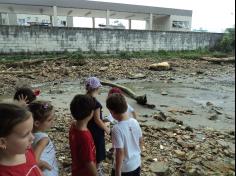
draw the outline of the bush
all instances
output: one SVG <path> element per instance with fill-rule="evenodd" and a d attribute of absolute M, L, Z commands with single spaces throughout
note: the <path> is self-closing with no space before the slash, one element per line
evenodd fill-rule
<path fill-rule="evenodd" d="M 127 59 L 131 58 L 130 53 L 130 52 L 121 51 L 119 54 L 119 58 L 123 59 Z"/>
<path fill-rule="evenodd" d="M 76 60 L 85 59 L 85 57 L 81 51 L 79 49 L 78 51 L 73 53 L 69 53 L 69 57 L 72 59 L 78 59 Z"/>
<path fill-rule="evenodd" d="M 221 51 L 226 53 L 233 52 L 235 47 L 235 26 L 234 28 L 230 28 L 226 29 L 226 30 L 222 39 L 222 40 L 219 41 L 213 49 L 215 51 Z"/>

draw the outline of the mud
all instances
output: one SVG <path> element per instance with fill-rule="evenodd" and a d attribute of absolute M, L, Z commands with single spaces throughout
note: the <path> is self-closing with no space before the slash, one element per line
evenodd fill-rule
<path fill-rule="evenodd" d="M 231 134 L 235 135 L 235 68 L 234 64 L 213 64 L 209 62 L 198 60 L 169 60 L 173 70 L 167 71 L 149 71 L 148 66 L 157 61 L 149 59 L 113 60 L 104 60 L 89 60 L 79 66 L 75 63 L 66 60 L 54 62 L 43 62 L 37 65 L 26 65 L 27 70 L 32 71 L 39 71 L 39 74 L 27 74 L 17 75 L 1 74 L 0 92 L 1 92 L 0 100 L 5 101 L 11 101 L 15 87 L 22 83 L 30 84 L 34 88 L 40 88 L 42 92 L 39 99 L 49 100 L 56 108 L 57 112 L 57 122 L 51 133 L 56 143 L 58 151 L 58 157 L 61 164 L 61 175 L 69 175 L 70 158 L 68 152 L 68 145 L 65 145 L 67 138 L 67 134 L 71 118 L 69 112 L 69 105 L 74 95 L 81 93 L 85 93 L 84 86 L 84 80 L 91 75 L 96 76 L 103 80 L 108 80 L 128 87 L 136 93 L 141 95 L 146 94 L 148 98 L 148 103 L 157 105 L 155 109 L 149 109 L 137 104 L 136 101 L 127 97 L 129 104 L 134 107 L 139 116 L 138 119 L 143 129 L 146 140 L 147 152 L 145 152 L 143 158 L 144 163 L 143 171 L 143 175 L 147 176 L 153 174 L 157 168 L 150 168 L 149 165 L 156 165 L 152 158 L 157 157 L 159 162 L 163 162 L 162 159 L 170 165 L 168 171 L 163 174 L 170 175 L 179 175 L 183 174 L 188 175 L 193 172 L 198 175 L 213 175 L 217 173 L 226 174 L 233 174 L 235 163 L 235 147 L 234 136 L 231 137 L 225 134 Z M 191 142 L 200 146 L 199 151 L 197 148 L 194 154 L 198 156 L 196 160 L 186 159 L 176 156 L 168 155 L 168 151 L 182 154 L 183 152 L 175 151 L 179 146 L 179 139 L 187 136 L 191 136 Z M 229 169 L 219 170 L 209 169 L 209 161 L 219 161 L 222 160 L 228 160 L 222 164 L 230 162 Z M 104 118 L 108 115 L 108 111 L 105 107 L 105 102 L 109 88 L 104 86 L 101 90 L 100 94 L 98 98 L 104 106 L 103 110 Z M 160 121 L 155 118 L 161 112 L 168 118 L 177 120 L 181 123 L 174 123 L 170 120 Z M 229 147 L 227 151 L 219 145 L 213 142 L 218 140 L 223 140 Z M 177 134 L 177 140 L 173 143 L 172 138 L 159 129 L 167 130 L 167 133 Z M 108 159 L 105 163 L 106 172 L 108 176 L 111 164 Z M 9 65 L 4 64 L 0 64 L 0 70 L 9 70 Z M 13 71 L 22 70 L 22 66 L 16 64 L 14 68 L 10 67 Z M 163 147 L 166 148 L 166 156 L 159 152 Z M 226 154 L 214 154 L 215 150 L 226 152 Z M 135 79 L 135 75 L 143 75 L 141 79 Z M 185 132 L 186 127 L 192 132 Z M 176 167 L 176 162 L 181 165 Z M 111 139 L 107 138 L 108 145 L 110 140 Z M 157 145 L 156 149 L 150 149 Z M 187 150 L 184 146 L 181 150 Z M 219 167 L 213 164 L 213 168 Z M 189 162 L 192 167 L 188 168 Z M 171 141 L 170 146 L 166 145 Z M 203 163 L 199 164 L 200 159 Z M 214 147 L 210 146 L 214 143 Z M 209 141 L 204 141 L 208 138 Z M 185 156 L 188 158 L 189 154 Z"/>

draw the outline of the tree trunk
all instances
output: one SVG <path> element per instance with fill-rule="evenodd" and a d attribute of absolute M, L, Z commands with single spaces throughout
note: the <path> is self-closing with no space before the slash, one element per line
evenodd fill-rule
<path fill-rule="evenodd" d="M 41 71 L 25 71 L 27 72 L 23 71 L 1 71 L 0 74 L 4 75 L 11 74 L 29 74 L 38 73 Z"/>
<path fill-rule="evenodd" d="M 235 57 L 223 58 L 213 58 L 205 57 L 201 59 L 203 60 L 217 64 L 226 63 L 235 63 Z"/>
<path fill-rule="evenodd" d="M 155 108 L 155 105 L 148 104 L 147 101 L 147 97 L 148 96 L 144 95 L 139 96 L 135 94 L 132 90 L 128 88 L 114 83 L 103 81 L 100 83 L 105 86 L 116 87 L 120 89 L 129 96 L 135 100 L 136 100 L 137 103 L 141 105 L 147 106 L 149 108 L 153 108 L 151 109 Z"/>

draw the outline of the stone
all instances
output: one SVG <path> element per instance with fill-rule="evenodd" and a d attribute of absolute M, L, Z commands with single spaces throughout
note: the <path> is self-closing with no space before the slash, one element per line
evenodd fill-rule
<path fill-rule="evenodd" d="M 175 153 L 177 157 L 182 158 L 186 156 L 186 153 L 180 150 L 175 150 L 174 153 Z"/>
<path fill-rule="evenodd" d="M 133 74 L 135 75 L 131 74 L 128 78 L 131 79 L 142 79 L 146 78 L 146 75 L 145 75 L 141 73 L 137 74 Z"/>
<path fill-rule="evenodd" d="M 202 70 L 198 70 L 196 73 L 196 74 L 200 75 L 198 74 L 203 74 L 205 72 Z"/>
<path fill-rule="evenodd" d="M 209 106 L 213 106 L 215 105 L 211 102 L 207 102 L 206 105 Z"/>
<path fill-rule="evenodd" d="M 226 142 L 222 140 L 219 140 L 216 142 L 224 148 L 229 148 L 229 144 Z"/>
<path fill-rule="evenodd" d="M 149 66 L 150 71 L 151 70 L 158 71 L 163 71 L 170 70 L 170 68 L 171 68 L 169 63 L 167 62 L 164 62 L 160 63 L 156 63 Z"/>
<path fill-rule="evenodd" d="M 184 163 L 183 162 L 177 158 L 173 158 L 172 161 L 175 163 L 180 165 Z"/>
<path fill-rule="evenodd" d="M 170 106 L 167 105 L 160 105 L 160 107 L 164 107 L 165 108 Z"/>
<path fill-rule="evenodd" d="M 153 118 L 159 121 L 166 121 L 167 117 L 163 112 L 160 112 L 160 113 L 153 116 Z"/>
<path fill-rule="evenodd" d="M 213 115 L 212 115 L 207 119 L 214 121 L 212 120 L 217 120 L 218 118 L 219 117 L 215 114 Z"/>
<path fill-rule="evenodd" d="M 169 167 L 168 163 L 164 162 L 154 162 L 156 163 L 152 163 L 150 166 L 150 170 L 154 173 L 159 176 L 168 176 L 169 168 Z"/>
<path fill-rule="evenodd" d="M 165 96 L 169 94 L 168 93 L 164 91 L 160 93 L 162 94 L 161 95 Z"/>
<path fill-rule="evenodd" d="M 206 167 L 212 170 L 213 171 L 219 171 L 223 173 L 228 173 L 230 170 L 233 171 L 235 170 L 235 166 L 230 163 L 226 163 L 222 161 L 202 161 L 201 164 Z"/>
<path fill-rule="evenodd" d="M 235 131 L 229 131 L 228 133 L 233 136 L 235 136 Z"/>
<path fill-rule="evenodd" d="M 185 128 L 186 131 L 194 132 L 193 128 L 189 126 L 188 126 L 186 127 Z"/>
<path fill-rule="evenodd" d="M 108 70 L 108 67 L 102 67 L 98 70 L 102 72 Z"/>

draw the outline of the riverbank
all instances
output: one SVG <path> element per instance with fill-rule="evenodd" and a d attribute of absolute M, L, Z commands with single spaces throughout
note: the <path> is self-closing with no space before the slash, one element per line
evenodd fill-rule
<path fill-rule="evenodd" d="M 42 92 L 39 98 L 51 101 L 56 108 L 56 123 L 50 134 L 56 145 L 61 166 L 61 175 L 70 175 L 70 158 L 68 142 L 68 130 L 71 119 L 68 108 L 68 106 L 73 96 L 78 93 L 84 93 L 84 80 L 90 75 L 96 76 L 103 80 L 107 80 L 127 86 L 133 90 L 138 94 L 147 94 L 149 102 L 156 105 L 156 109 L 148 109 L 136 104 L 134 100 L 127 98 L 130 104 L 134 106 L 139 115 L 138 119 L 143 129 L 146 150 L 142 153 L 143 159 L 143 176 L 151 176 L 157 173 L 167 175 L 234 175 L 235 171 L 235 108 L 235 65 L 231 63 L 215 63 L 199 59 L 167 59 L 163 60 L 149 59 L 138 59 L 134 58 L 126 59 L 88 59 L 70 60 L 62 58 L 56 60 L 23 61 L 7 63 L 0 63 L 0 70 L 3 72 L 0 75 L 0 93 L 3 99 L 12 97 L 14 92 L 15 87 L 25 84 L 31 85 L 36 88 L 40 88 Z M 171 65 L 171 69 L 167 71 L 154 71 L 149 69 L 150 65 L 160 61 L 166 61 Z M 98 98 L 104 105 L 109 87 L 104 86 Z M 111 160 L 107 159 L 104 164 L 107 176 L 111 166 Z M 107 135 L 107 149 L 110 149 L 110 140 Z M 109 113 L 104 107 L 104 116 Z"/>

